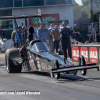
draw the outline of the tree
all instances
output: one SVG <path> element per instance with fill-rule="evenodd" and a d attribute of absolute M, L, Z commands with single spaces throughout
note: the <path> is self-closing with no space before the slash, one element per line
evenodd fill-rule
<path fill-rule="evenodd" d="M 74 18 L 76 20 L 80 19 L 81 15 L 81 9 L 80 11 L 81 7 L 82 6 L 79 6 L 76 2 L 73 8 Z"/>
<path fill-rule="evenodd" d="M 90 18 L 90 6 L 88 0 L 82 0 L 83 5 L 81 5 L 81 6 L 76 3 L 75 4 L 73 8 L 74 15 L 74 19 L 77 20 L 81 19 Z M 83 3 L 83 1 L 84 1 L 84 2 Z"/>
<path fill-rule="evenodd" d="M 82 6 L 81 15 L 81 19 L 90 18 L 91 14 L 90 16 L 90 9 L 89 11 L 90 6 L 88 5 L 86 6 Z"/>
<path fill-rule="evenodd" d="M 89 4 L 90 0 L 82 0 L 83 5 L 85 5 Z"/>

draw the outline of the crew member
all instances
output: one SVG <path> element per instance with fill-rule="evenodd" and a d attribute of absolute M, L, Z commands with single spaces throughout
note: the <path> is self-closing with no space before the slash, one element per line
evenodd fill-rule
<path fill-rule="evenodd" d="M 52 30 L 53 28 L 54 30 L 53 24 L 50 24 L 50 29 L 49 27 L 47 37 L 49 41 L 49 47 L 52 52 L 53 50 L 53 42 L 52 35 L 50 34 Z"/>
<path fill-rule="evenodd" d="M 77 41 L 82 42 L 83 39 L 81 34 L 78 32 L 74 33 L 76 34 L 76 40 L 79 40 Z"/>
<path fill-rule="evenodd" d="M 76 29 L 73 27 L 71 27 L 71 31 L 70 29 L 72 37 L 75 39 L 76 39 L 76 35 L 75 32 L 76 34 Z"/>
<path fill-rule="evenodd" d="M 11 35 L 11 38 L 13 42 L 15 48 L 16 45 L 15 42 L 15 38 L 16 30 L 15 28 Z"/>
<path fill-rule="evenodd" d="M 37 32 L 38 38 L 39 39 L 44 42 L 46 43 L 47 41 L 47 37 L 48 31 L 45 27 L 45 24 L 43 22 L 40 26 L 40 27 Z"/>
<path fill-rule="evenodd" d="M 26 44 L 27 36 L 27 31 L 25 30 L 25 26 L 22 26 L 22 32 L 23 30 L 22 37 L 22 44 L 25 45 Z"/>
<path fill-rule="evenodd" d="M 29 32 L 28 36 L 29 42 L 33 40 L 34 28 L 31 26 L 30 25 Z"/>
<path fill-rule="evenodd" d="M 3 32 L 0 26 L 0 36 L 2 39 L 2 41 L 5 37 L 5 35 L 4 30 Z"/>
<path fill-rule="evenodd" d="M 18 29 L 20 29 L 16 32 L 15 37 L 15 41 L 16 47 L 22 46 L 21 45 L 22 40 L 21 42 L 22 36 L 21 38 L 22 34 L 22 28 L 19 24 Z"/>
<path fill-rule="evenodd" d="M 70 60 L 72 60 L 72 56 L 71 49 L 70 37 L 71 31 L 68 31 L 70 30 L 66 27 L 67 25 L 67 24 L 64 20 L 62 23 L 62 27 L 63 27 L 60 32 L 62 35 L 62 48 L 64 55 L 64 61 L 66 65 L 67 55 L 67 50 L 68 48 L 69 57 L 70 55 Z"/>
<path fill-rule="evenodd" d="M 59 44 L 59 40 L 60 34 L 58 28 L 58 27 L 59 26 L 55 25 L 53 30 L 52 30 L 50 34 L 52 35 L 53 41 L 53 52 L 56 47 L 56 53 L 58 53 Z"/>

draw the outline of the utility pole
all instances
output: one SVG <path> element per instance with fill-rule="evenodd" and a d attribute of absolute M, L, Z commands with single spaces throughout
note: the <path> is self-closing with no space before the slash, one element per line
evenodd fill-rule
<path fill-rule="evenodd" d="M 91 22 L 93 22 L 93 0 L 90 0 L 90 5 L 91 17 Z"/>

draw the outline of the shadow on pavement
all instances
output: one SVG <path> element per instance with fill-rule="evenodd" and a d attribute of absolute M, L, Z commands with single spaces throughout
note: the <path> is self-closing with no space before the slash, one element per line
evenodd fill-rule
<path fill-rule="evenodd" d="M 62 83 L 67 81 L 71 82 L 69 81 L 84 81 L 88 79 L 86 78 L 84 78 L 80 76 L 72 75 L 67 75 L 61 74 L 60 78 L 58 80 L 59 83 Z M 49 78 L 51 78 L 50 75 L 50 73 L 44 72 L 33 71 L 29 72 L 28 71 L 26 72 L 21 72 L 26 74 L 30 74 L 33 75 L 31 74 L 35 75 L 33 74 L 40 76 L 45 76 Z"/>

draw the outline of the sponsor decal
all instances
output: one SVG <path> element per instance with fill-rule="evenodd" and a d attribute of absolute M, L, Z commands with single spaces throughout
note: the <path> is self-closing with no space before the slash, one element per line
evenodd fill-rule
<path fill-rule="evenodd" d="M 42 69 L 47 70 L 48 68 L 47 67 L 47 63 L 41 63 L 41 65 Z"/>
<path fill-rule="evenodd" d="M 57 14 L 42 14 L 42 23 L 43 23 L 47 24 L 49 20 L 50 21 L 56 21 L 60 20 L 59 15 L 59 13 L 55 13 Z M 39 18 L 29 18 L 29 26 L 38 27 L 40 26 L 39 22 Z M 59 23 L 56 24 L 59 25 Z"/>
<path fill-rule="evenodd" d="M 32 60 L 32 58 L 33 57 L 29 56 L 29 60 Z"/>
<path fill-rule="evenodd" d="M 37 61 L 37 65 L 38 69 L 42 69 L 41 68 L 41 66 L 39 61 Z M 42 70 L 38 70 L 40 71 Z"/>
<path fill-rule="evenodd" d="M 73 46 L 72 49 L 72 59 L 75 61 L 79 61 L 79 48 L 77 46 Z"/>
<path fill-rule="evenodd" d="M 32 65 L 34 65 L 34 61 L 30 55 L 29 57 L 29 63 Z"/>
<path fill-rule="evenodd" d="M 48 69 L 52 69 L 52 66 L 48 65 Z"/>
<path fill-rule="evenodd" d="M 39 60 L 39 58 L 36 54 L 36 60 Z"/>
<path fill-rule="evenodd" d="M 97 63 L 98 61 L 98 52 L 96 47 L 90 47 L 89 52 L 89 56 L 91 64 L 92 63 Z"/>
<path fill-rule="evenodd" d="M 85 59 L 86 62 L 88 62 L 88 51 L 87 47 L 81 47 L 80 50 L 80 55 L 83 55 Z"/>

